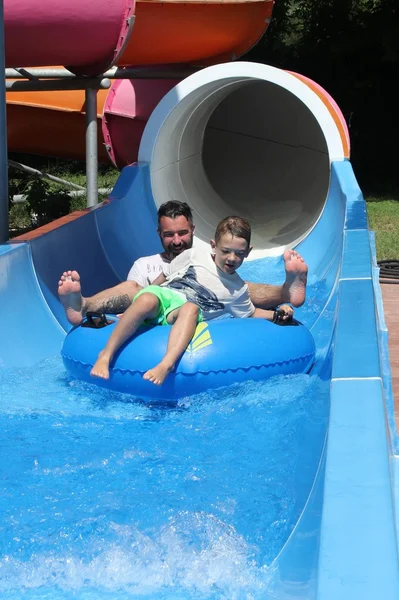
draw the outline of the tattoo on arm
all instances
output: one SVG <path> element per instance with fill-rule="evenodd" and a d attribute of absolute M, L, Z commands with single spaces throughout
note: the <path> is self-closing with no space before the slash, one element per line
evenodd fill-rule
<path fill-rule="evenodd" d="M 128 294 L 123 294 L 125 295 L 115 296 L 111 297 L 103 301 L 101 308 L 104 312 L 113 314 L 117 314 L 122 313 L 130 306 L 132 302 Z"/>

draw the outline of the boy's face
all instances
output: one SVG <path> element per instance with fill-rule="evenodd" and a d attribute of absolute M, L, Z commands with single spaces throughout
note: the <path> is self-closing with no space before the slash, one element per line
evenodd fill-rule
<path fill-rule="evenodd" d="M 217 244 L 214 240 L 211 240 L 211 246 L 215 254 L 215 262 L 218 268 L 227 274 L 234 274 L 236 270 L 240 267 L 244 260 L 249 254 L 252 248 L 248 247 L 247 241 L 243 238 L 233 236 L 227 232 L 226 234 L 222 235 Z"/>

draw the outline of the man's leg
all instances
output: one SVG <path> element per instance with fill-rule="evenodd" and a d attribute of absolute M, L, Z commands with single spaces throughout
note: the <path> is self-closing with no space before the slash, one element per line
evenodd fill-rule
<path fill-rule="evenodd" d="M 109 365 L 118 349 L 134 334 L 145 319 L 156 319 L 159 309 L 159 300 L 154 294 L 148 293 L 144 293 L 125 311 L 123 319 L 119 320 L 112 333 L 104 349 L 100 352 L 96 361 L 91 371 L 91 375 L 105 379 L 109 379 Z"/>
<path fill-rule="evenodd" d="M 58 284 L 58 292 L 60 300 L 64 307 L 68 321 L 73 325 L 79 325 L 87 311 L 100 312 L 105 312 L 115 314 L 122 313 L 131 305 L 133 298 L 141 288 L 135 281 L 125 281 L 112 288 L 107 289 L 98 293 L 91 297 L 84 298 L 81 293 L 81 285 L 79 273 L 76 271 L 67 271 L 62 274 Z"/>
<path fill-rule="evenodd" d="M 177 360 L 182 356 L 193 336 L 197 325 L 199 310 L 198 306 L 192 303 L 188 302 L 169 315 L 177 317 L 170 332 L 166 354 L 159 364 L 145 373 L 142 378 L 150 381 L 156 385 L 161 385 L 167 376 L 173 369 Z"/>
<path fill-rule="evenodd" d="M 285 250 L 283 259 L 284 258 L 286 278 L 284 284 L 278 286 L 265 284 L 258 284 L 247 282 L 252 302 L 258 308 L 269 309 L 283 303 L 290 303 L 295 307 L 299 307 L 304 303 L 306 296 L 306 288 L 308 268 L 303 258 L 294 250 Z"/>

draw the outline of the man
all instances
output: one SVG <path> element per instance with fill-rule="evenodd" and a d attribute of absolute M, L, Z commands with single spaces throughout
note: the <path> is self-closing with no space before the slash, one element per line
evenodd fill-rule
<path fill-rule="evenodd" d="M 124 312 L 130 305 L 134 296 L 143 288 L 152 283 L 161 272 L 167 273 L 165 266 L 184 251 L 192 247 L 195 228 L 192 217 L 191 209 L 186 203 L 171 200 L 161 205 L 158 211 L 158 232 L 164 252 L 136 260 L 129 272 L 128 280 L 88 298 L 82 297 L 80 277 L 78 271 L 67 271 L 63 273 L 58 284 L 58 293 L 65 310 L 69 322 L 74 325 L 79 325 L 87 311 L 114 313 L 118 314 Z M 307 267 L 302 257 L 295 250 L 286 250 L 284 256 L 286 278 L 284 283 L 278 286 L 265 284 L 248 283 L 251 301 L 258 308 L 269 309 L 283 303 L 289 302 L 295 307 L 301 306 L 305 302 L 307 274 Z"/>

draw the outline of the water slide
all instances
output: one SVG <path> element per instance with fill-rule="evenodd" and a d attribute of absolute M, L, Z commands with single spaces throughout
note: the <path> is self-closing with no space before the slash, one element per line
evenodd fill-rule
<path fill-rule="evenodd" d="M 85 161 L 85 93 L 79 89 L 59 92 L 10 92 L 6 93 L 7 105 L 7 134 L 9 151 L 13 152 Z M 98 148 L 99 163 L 116 165 L 119 169 L 137 160 L 139 144 L 147 120 L 158 102 L 178 81 L 172 79 L 160 80 L 137 80 L 114 80 L 109 90 L 99 90 L 97 94 L 98 126 L 99 131 Z"/>
<path fill-rule="evenodd" d="M 122 0 L 112 0 L 70 4 L 46 0 L 40 3 L 32 3 L 31 10 L 26 10 L 26 2 L 6 1 L 4 8 L 6 51 L 5 59 L 6 67 L 38 67 L 48 65 L 50 56 L 53 64 L 66 66 L 76 73 L 87 75 L 101 73 L 111 66 L 137 66 L 184 63 L 204 65 L 233 59 L 243 54 L 257 42 L 266 29 L 270 19 L 273 5 L 273 0 L 238 2 L 170 2 Z"/>
<path fill-rule="evenodd" d="M 3 395 L 3 429 L 14 481 L 3 475 L 1 588 L 4 598 L 97 598 L 207 598 L 397 600 L 399 592 L 397 528 L 398 509 L 397 458 L 399 446 L 394 417 L 386 330 L 379 286 L 373 233 L 368 228 L 366 206 L 349 161 L 349 136 L 343 116 L 332 98 L 319 85 L 300 75 L 257 64 L 238 62 L 207 67 L 175 85 L 152 111 L 141 139 L 137 165 L 125 166 L 108 201 L 94 210 L 77 213 L 0 248 L 0 294 L 1 318 L 0 373 Z M 255 281 L 281 282 L 283 249 L 294 246 L 307 260 L 310 275 L 307 302 L 296 313 L 314 335 L 318 354 L 310 375 L 276 379 L 255 388 L 249 384 L 184 401 L 176 407 L 150 406 L 128 398 L 102 395 L 95 388 L 68 380 L 58 354 L 69 327 L 57 297 L 57 279 L 66 267 L 80 270 L 85 296 L 123 281 L 134 259 L 160 250 L 156 230 L 156 207 L 169 198 L 190 201 L 196 224 L 196 245 L 207 244 L 217 220 L 229 213 L 245 213 L 254 229 L 252 260 L 243 265 L 242 276 Z"/>
<path fill-rule="evenodd" d="M 66 66 L 75 73 L 90 74 L 102 72 L 112 65 L 148 67 L 152 65 L 185 63 L 200 66 L 233 60 L 248 51 L 264 33 L 270 21 L 274 0 L 183 2 L 173 0 L 169 2 L 123 0 L 81 3 L 75 2 L 80 18 L 76 19 L 74 6 L 47 0 L 27 11 L 24 2 L 5 1 L 6 67 L 36 67 L 48 65 L 49 56 L 54 64 Z M 84 91 L 63 92 L 28 92 L 7 94 L 8 146 L 10 151 L 84 160 Z M 164 94 L 166 81 L 153 85 L 146 81 L 114 82 L 109 92 L 98 91 L 98 110 L 103 132 L 103 139 L 99 141 L 99 160 L 105 163 L 111 160 L 120 168 L 136 160 L 139 141 L 146 121 L 154 105 Z M 169 90 L 176 82 L 170 81 Z M 127 145 L 126 138 L 134 142 Z"/>

